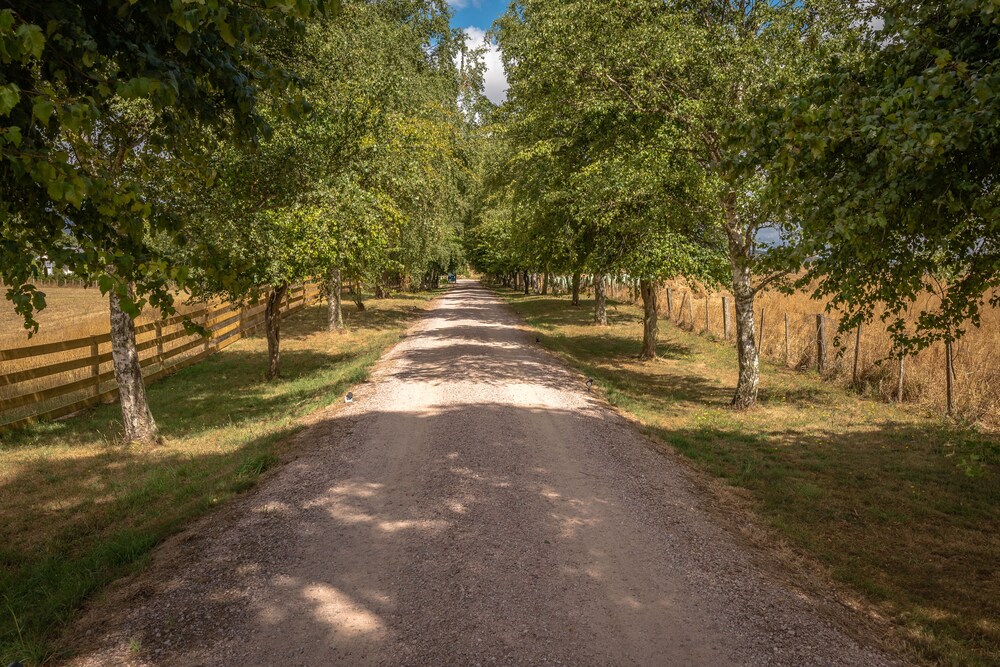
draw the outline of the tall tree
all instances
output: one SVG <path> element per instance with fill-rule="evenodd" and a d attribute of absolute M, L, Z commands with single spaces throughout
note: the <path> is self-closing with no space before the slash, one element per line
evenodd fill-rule
<path fill-rule="evenodd" d="M 563 119 L 582 105 L 617 110 L 616 118 L 640 131 L 674 137 L 678 150 L 687 150 L 702 176 L 699 180 L 709 197 L 691 202 L 712 201 L 700 214 L 724 235 L 737 314 L 737 346 L 740 375 L 731 404 L 743 409 L 755 405 L 759 383 L 758 353 L 755 344 L 753 311 L 755 295 L 784 273 L 768 273 L 762 262 L 757 232 L 773 223 L 760 199 L 762 182 L 758 171 L 733 168 L 733 161 L 746 153 L 749 143 L 741 128 L 763 99 L 786 94 L 809 75 L 818 50 L 832 48 L 837 27 L 847 18 L 839 4 L 822 0 L 775 2 L 771 0 L 685 0 L 669 3 L 634 0 L 611 5 L 593 0 L 567 0 L 557 3 L 528 0 L 516 3 L 501 21 L 500 30 L 534 46 L 508 56 L 514 92 L 521 81 L 532 82 L 530 96 L 543 97 L 540 113 Z M 563 121 L 551 134 L 559 140 L 572 133 L 572 121 Z M 564 88 L 575 91 L 572 99 L 559 95 Z M 582 136 L 602 136 L 598 130 Z"/>
<path fill-rule="evenodd" d="M 204 138 L 207 128 L 252 143 L 267 129 L 256 107 L 262 89 L 286 96 L 288 111 L 298 107 L 291 90 L 292 73 L 267 58 L 257 46 L 263 37 L 302 29 L 302 20 L 321 6 L 323 0 L 219 2 L 192 5 L 165 0 L 138 3 L 118 0 L 87 4 L 56 0 L 44 3 L 16 2 L 0 11 L 0 183 L 3 195 L 0 199 L 0 274 L 11 300 L 29 328 L 38 329 L 32 313 L 45 306 L 44 295 L 30 282 L 42 272 L 44 259 L 97 283 L 111 295 L 113 360 L 120 391 L 125 439 L 152 443 L 159 435 L 146 404 L 131 320 L 146 302 L 166 312 L 172 311 L 174 284 L 183 281 L 185 272 L 169 265 L 150 242 L 151 236 L 180 234 L 185 224 L 175 216 L 159 214 L 157 198 L 148 197 L 150 168 L 169 159 L 176 170 L 186 169 L 193 180 L 211 171 Z"/>
<path fill-rule="evenodd" d="M 858 8 L 855 23 L 866 28 L 855 35 L 847 56 L 825 62 L 825 68 L 798 94 L 777 102 L 768 116 L 751 129 L 761 153 L 771 156 L 769 171 L 775 216 L 784 220 L 790 243 L 782 258 L 793 265 L 806 264 L 800 285 L 815 284 L 815 293 L 845 313 L 840 326 L 846 331 L 878 315 L 887 322 L 899 349 L 920 349 L 941 338 L 950 343 L 970 325 L 978 326 L 983 304 L 1000 305 L 1000 196 L 996 156 L 1000 153 L 1000 23 L 995 2 L 984 0 L 938 0 L 920 3 L 883 1 Z M 909 323 L 907 312 L 922 294 L 937 294 L 936 298 Z"/>

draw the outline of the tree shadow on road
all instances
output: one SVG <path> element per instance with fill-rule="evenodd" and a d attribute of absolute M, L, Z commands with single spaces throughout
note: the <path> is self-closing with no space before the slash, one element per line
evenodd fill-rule
<path fill-rule="evenodd" d="M 707 665 L 724 662 L 727 641 L 704 630 L 741 619 L 757 619 L 741 650 L 770 655 L 773 643 L 788 630 L 765 607 L 780 601 L 781 615 L 805 637 L 815 630 L 808 603 L 761 580 L 747 554 L 735 553 L 731 538 L 709 525 L 695 486 L 686 475 L 668 466 L 622 424 L 610 426 L 601 409 L 570 410 L 461 402 L 430 413 L 372 411 L 355 417 L 336 416 L 316 424 L 300 437 L 327 443 L 289 466 L 224 522 L 202 525 L 200 535 L 173 540 L 152 570 L 117 590 L 104 605 L 123 610 L 129 640 L 141 648 L 141 656 L 169 655 L 171 660 L 196 661 L 209 654 L 220 663 L 282 664 L 289 659 L 307 664 L 462 663 L 486 656 L 530 656 L 532 663 L 611 664 L 630 654 L 641 662 L 655 661 L 664 646 L 686 646 L 683 656 Z M 100 604 L 74 632 L 75 646 L 121 651 L 100 642 L 123 640 L 102 617 Z M 790 650 L 788 665 L 811 656 L 805 645 Z M 592 436 L 596 433 L 612 436 L 615 446 Z M 329 433 L 351 434 L 330 444 Z"/>

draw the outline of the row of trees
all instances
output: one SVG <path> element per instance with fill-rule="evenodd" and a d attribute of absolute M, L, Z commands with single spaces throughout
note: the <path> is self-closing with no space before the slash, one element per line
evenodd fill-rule
<path fill-rule="evenodd" d="M 270 379 L 280 374 L 278 308 L 290 284 L 320 277 L 329 284 L 331 329 L 343 327 L 339 290 L 343 280 L 368 282 L 381 294 L 408 286 L 429 286 L 462 261 L 460 235 L 475 174 L 476 118 L 483 112 L 482 75 L 476 53 L 467 53 L 463 34 L 449 27 L 449 10 L 444 0 L 345 1 L 329 7 L 321 0 L 219 0 L 204 2 L 103 0 L 83 8 L 77 2 L 17 2 L 0 11 L 0 274 L 9 299 L 32 331 L 46 296 L 32 284 L 48 261 L 98 286 L 109 296 L 114 369 L 120 392 L 125 439 L 153 443 L 160 438 L 147 404 L 136 350 L 134 319 L 145 305 L 172 314 L 179 293 L 202 299 L 222 297 L 238 303 L 265 299 Z"/>
<path fill-rule="evenodd" d="M 494 25 L 510 79 L 509 101 L 493 118 L 484 192 L 466 237 L 470 258 L 479 270 L 497 277 L 532 271 L 594 276 L 597 318 L 601 322 L 603 275 L 624 273 L 639 278 L 646 316 L 644 357 L 655 356 L 656 284 L 679 275 L 711 287 L 727 283 L 735 302 L 739 377 L 732 404 L 740 409 L 754 405 L 760 380 L 755 343 L 754 298 L 763 289 L 808 287 L 843 311 L 845 330 L 879 317 L 888 322 L 900 351 L 958 337 L 987 302 L 998 303 L 1000 221 L 994 159 L 999 135 L 997 47 L 1000 17 L 992 0 L 938 0 L 916 3 L 899 0 L 632 0 L 610 4 L 594 0 L 520 0 Z M 906 313 L 919 294 L 929 291 L 939 296 L 939 306 L 908 319 Z"/>

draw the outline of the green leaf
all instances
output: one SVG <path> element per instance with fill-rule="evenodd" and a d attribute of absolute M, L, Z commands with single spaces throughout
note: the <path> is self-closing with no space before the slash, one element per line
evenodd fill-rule
<path fill-rule="evenodd" d="M 20 100 L 19 88 L 16 84 L 12 83 L 5 86 L 0 87 L 0 116 L 8 115 Z"/>
<path fill-rule="evenodd" d="M 217 26 L 221 37 L 231 47 L 236 45 L 237 41 L 231 30 L 229 24 L 223 20 L 217 21 Z"/>
<path fill-rule="evenodd" d="M 6 129 L 5 135 L 6 140 L 9 145 L 20 146 L 22 139 L 21 129 L 17 126 L 11 126 Z"/>
<path fill-rule="evenodd" d="M 98 277 L 98 286 L 102 294 L 107 295 L 115 287 L 115 280 L 111 275 L 103 274 Z"/>
<path fill-rule="evenodd" d="M 33 117 L 37 118 L 43 125 L 48 124 L 50 118 L 54 109 L 52 102 L 46 98 L 41 96 L 39 96 L 34 99 L 32 110 Z"/>
<path fill-rule="evenodd" d="M 181 53 L 186 55 L 189 53 L 191 46 L 191 37 L 189 33 L 185 32 L 180 32 L 175 39 L 175 45 Z"/>
<path fill-rule="evenodd" d="M 45 43 L 45 39 L 40 26 L 26 23 L 20 26 L 16 32 L 17 37 L 21 39 L 23 52 L 30 54 L 32 58 L 37 60 L 41 58 Z"/>

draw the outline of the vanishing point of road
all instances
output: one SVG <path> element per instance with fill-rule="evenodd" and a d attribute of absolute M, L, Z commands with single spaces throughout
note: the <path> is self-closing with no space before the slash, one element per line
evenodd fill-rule
<path fill-rule="evenodd" d="M 706 492 L 680 462 L 657 451 L 644 436 L 587 390 L 582 378 L 539 347 L 506 306 L 479 284 L 465 280 L 436 301 L 434 307 L 384 359 L 350 405 L 338 404 L 312 416 L 300 437 L 302 455 L 270 477 L 256 491 L 200 521 L 156 551 L 151 567 L 94 605 L 80 625 L 78 665 L 430 665 L 886 665 L 892 660 L 855 640 L 807 597 L 766 572 L 749 547 L 712 517 Z"/>

